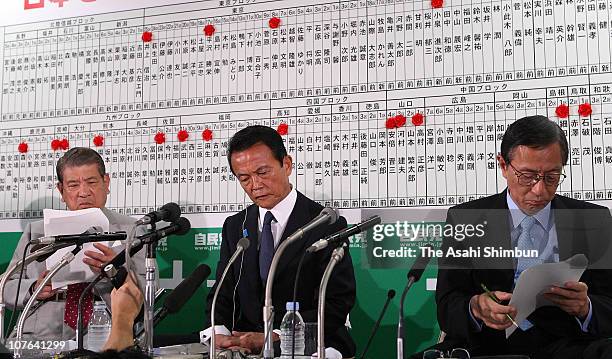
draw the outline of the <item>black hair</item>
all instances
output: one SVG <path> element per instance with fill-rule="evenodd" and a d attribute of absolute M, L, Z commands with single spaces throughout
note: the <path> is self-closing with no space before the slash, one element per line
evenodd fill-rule
<path fill-rule="evenodd" d="M 56 171 L 58 182 L 63 183 L 63 172 L 66 167 L 76 167 L 93 164 L 97 165 L 99 174 L 103 177 L 106 173 L 105 164 L 100 154 L 93 149 L 82 147 L 74 147 L 65 153 L 58 161 L 56 165 Z"/>
<path fill-rule="evenodd" d="M 538 149 L 557 143 L 560 145 L 562 161 L 563 166 L 567 164 L 569 150 L 566 137 L 562 129 L 555 123 L 544 116 L 540 115 L 534 115 L 521 118 L 513 123 L 507 128 L 502 140 L 500 154 L 506 163 L 510 163 L 512 159 L 513 151 L 517 146 L 525 146 Z"/>
<path fill-rule="evenodd" d="M 235 174 L 232 165 L 231 158 L 233 153 L 244 151 L 257 144 L 261 143 L 267 146 L 272 152 L 275 159 L 277 159 L 282 167 L 284 158 L 288 155 L 281 136 L 277 131 L 269 127 L 260 125 L 252 125 L 254 126 L 249 126 L 237 132 L 229 141 L 227 151 L 227 157 L 231 172 Z"/>

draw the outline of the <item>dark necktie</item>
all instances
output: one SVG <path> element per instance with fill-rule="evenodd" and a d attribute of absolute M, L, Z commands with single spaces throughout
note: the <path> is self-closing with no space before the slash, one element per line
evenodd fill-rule
<path fill-rule="evenodd" d="M 259 259 L 260 277 L 265 286 L 274 253 L 274 239 L 272 233 L 271 226 L 271 222 L 275 219 L 272 213 L 269 211 L 265 213 L 261 236 L 261 243 L 259 255 Z"/>

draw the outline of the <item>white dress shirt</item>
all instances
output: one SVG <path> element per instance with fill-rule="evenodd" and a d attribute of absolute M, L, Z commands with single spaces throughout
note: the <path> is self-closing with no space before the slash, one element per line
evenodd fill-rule
<path fill-rule="evenodd" d="M 268 211 L 271 211 L 275 219 L 271 224 L 271 229 L 274 241 L 274 246 L 276 249 L 279 244 L 290 216 L 295 206 L 297 199 L 297 190 L 292 186 L 292 188 L 288 195 L 276 205 L 276 206 L 269 210 L 264 208 L 259 207 L 258 228 L 258 234 L 260 235 L 263 227 L 263 223 L 265 215 Z"/>

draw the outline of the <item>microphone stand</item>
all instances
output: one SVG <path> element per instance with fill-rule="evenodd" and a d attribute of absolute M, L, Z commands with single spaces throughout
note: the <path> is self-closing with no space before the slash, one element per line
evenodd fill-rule
<path fill-rule="evenodd" d="M 281 242 L 276 250 L 271 263 L 266 283 L 265 300 L 263 309 L 264 333 L 265 342 L 264 340 L 263 359 L 274 359 L 273 338 L 271 334 L 274 320 L 274 309 L 272 303 L 272 295 L 273 283 L 277 266 L 283 253 L 287 247 L 298 239 L 303 235 L 303 231 L 300 229 L 286 239 L 285 241 Z"/>
<path fill-rule="evenodd" d="M 397 334 L 397 359 L 403 359 L 404 357 L 403 351 L 404 347 L 403 343 L 404 335 L 404 327 L 403 323 L 404 319 L 404 301 L 408 291 L 415 282 L 415 278 L 412 276 L 410 276 L 401 296 L 400 301 L 399 316 Z"/>
<path fill-rule="evenodd" d="M 6 284 L 8 280 L 16 271 L 22 267 L 22 263 L 26 266 L 28 265 L 39 257 L 50 254 L 59 249 L 68 246 L 72 244 L 62 244 L 58 245 L 48 245 L 26 256 L 25 260 L 20 260 L 12 266 L 1 276 L 0 283 L 0 340 L 4 341 L 5 337 L 4 328 L 4 317 L 6 304 L 4 302 L 4 292 Z"/>
<path fill-rule="evenodd" d="M 263 359 L 274 359 L 272 328 L 274 321 L 274 310 L 272 300 L 273 283 L 276 271 L 279 261 L 287 247 L 304 236 L 310 230 L 319 225 L 326 224 L 333 224 L 337 219 L 337 213 L 331 208 L 325 207 L 321 212 L 321 214 L 304 226 L 297 230 L 280 243 L 273 256 L 266 283 L 265 294 L 265 300 L 263 309 L 264 331 L 264 340 Z"/>
<path fill-rule="evenodd" d="M 145 304 L 144 319 L 145 339 L 146 353 L 152 357 L 154 353 L 153 339 L 154 323 L 154 308 L 156 288 L 156 253 L 157 241 L 152 241 L 146 244 L 147 255 L 145 260 L 146 274 L 146 280 L 144 304 Z M 151 226 L 152 231 L 156 231 L 154 222 Z"/>
<path fill-rule="evenodd" d="M 385 302 L 381 312 L 377 320 L 369 337 L 365 347 L 359 359 L 364 359 L 373 340 L 376 333 L 379 328 L 387 309 L 392 299 L 395 295 L 395 290 L 390 290 L 387 294 L 387 298 Z"/>
<path fill-rule="evenodd" d="M 77 245 L 72 251 L 65 254 L 62 258 L 50 271 L 44 278 L 42 282 L 33 293 L 26 304 L 23 311 L 20 316 L 17 325 L 17 334 L 16 341 L 21 343 L 23 335 L 23 328 L 28 312 L 36 299 L 36 298 L 55 274 L 60 270 L 67 265 L 74 259 L 76 254 L 82 249 L 81 245 Z M 20 346 L 16 344 L 14 351 L 14 358 L 21 358 Z"/>
<path fill-rule="evenodd" d="M 229 270 L 240 254 L 250 245 L 250 241 L 246 238 L 242 238 L 238 243 L 236 250 L 228 262 L 217 285 L 213 298 L 211 309 L 211 335 L 209 353 L 209 358 L 216 358 L 216 353 L 215 328 L 215 311 L 217 299 L 221 287 Z"/>
<path fill-rule="evenodd" d="M 77 309 L 77 328 L 76 332 L 77 342 L 77 352 L 80 352 L 84 350 L 83 340 L 84 336 L 83 319 L 83 315 L 82 308 L 85 296 L 105 275 L 101 273 L 91 282 L 88 285 L 85 289 L 81 294 L 79 298 Z"/>
<path fill-rule="evenodd" d="M 318 358 L 325 359 L 324 329 L 324 321 L 325 301 L 327 285 L 334 267 L 341 261 L 344 256 L 346 244 L 344 242 L 341 246 L 334 249 L 330 260 L 323 274 L 319 290 L 318 307 L 318 311 L 317 315 L 318 321 L 317 329 L 318 349 Z"/>

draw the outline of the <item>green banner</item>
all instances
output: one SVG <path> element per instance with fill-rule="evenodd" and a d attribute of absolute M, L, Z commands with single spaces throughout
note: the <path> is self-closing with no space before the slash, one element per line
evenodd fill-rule
<path fill-rule="evenodd" d="M 357 285 L 357 297 L 355 306 L 350 314 L 351 333 L 358 346 L 358 356 L 362 351 L 368 337 L 387 297 L 387 291 L 392 288 L 398 293 L 390 305 L 368 353 L 367 358 L 389 358 L 395 355 L 395 342 L 399 303 L 399 297 L 406 281 L 407 268 L 411 266 L 415 258 L 403 258 L 401 265 L 371 267 L 366 255 L 368 246 L 360 236 L 351 239 L 351 253 L 354 265 Z M 219 256 L 219 248 L 221 241 L 221 228 L 197 228 L 180 237 L 172 236 L 160 242 L 158 249 L 158 260 L 161 286 L 175 286 L 201 263 L 209 265 L 213 270 L 210 280 L 214 279 L 214 272 Z M 405 301 L 406 329 L 406 352 L 410 353 L 427 347 L 435 342 L 439 334 L 436 318 L 434 292 L 426 290 L 427 278 L 435 278 L 436 272 L 435 266 L 430 265 L 425 272 L 421 281 L 415 284 Z M 208 286 L 203 285 L 179 313 L 168 317 L 156 328 L 159 333 L 188 333 L 201 330 L 205 319 L 204 310 L 205 298 L 209 291 Z M 0 239 L 3 249 L 0 253 L 0 270 L 5 270 L 21 233 L 0 233 Z"/>

